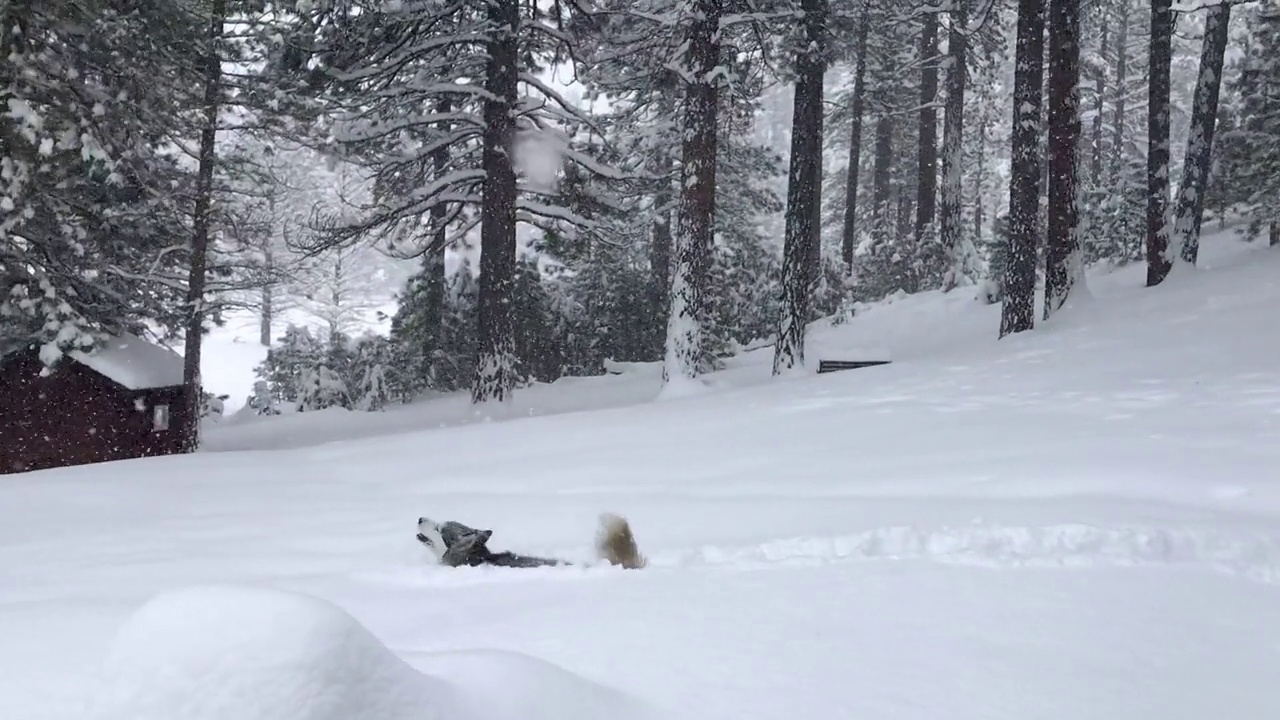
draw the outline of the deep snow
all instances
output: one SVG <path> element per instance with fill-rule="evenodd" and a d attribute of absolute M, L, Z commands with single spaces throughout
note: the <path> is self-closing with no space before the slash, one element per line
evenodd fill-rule
<path fill-rule="evenodd" d="M 1272 717 L 1280 713 L 1274 682 L 1280 662 L 1280 329 L 1280 254 L 1219 237 L 1205 239 L 1203 270 L 1180 272 L 1159 289 L 1142 289 L 1140 267 L 1090 276 L 1092 296 L 1034 332 L 996 342 L 997 308 L 977 305 L 969 291 L 904 298 L 867 309 L 848 325 L 815 331 L 811 360 L 885 350 L 893 365 L 770 381 L 768 349 L 737 358 L 698 395 L 659 402 L 652 368 L 532 388 L 503 410 L 478 413 L 452 398 L 378 414 L 318 413 L 210 427 L 208 453 L 5 477 L 0 489 L 0 718 L 81 718 L 88 698 L 113 695 L 128 683 L 102 681 L 105 658 L 130 656 L 126 622 L 154 594 L 217 582 L 303 593 L 341 608 L 439 692 L 509 703 L 454 711 L 484 720 L 568 716 L 567 704 L 614 691 L 671 718 L 1142 718 Z M 605 509 L 630 517 L 650 568 L 448 569 L 432 566 L 412 536 L 422 513 L 494 529 L 491 546 L 575 558 L 588 557 L 596 514 Z M 182 651 L 180 622 L 156 652 Z M 564 680 L 544 694 L 543 670 Z"/>

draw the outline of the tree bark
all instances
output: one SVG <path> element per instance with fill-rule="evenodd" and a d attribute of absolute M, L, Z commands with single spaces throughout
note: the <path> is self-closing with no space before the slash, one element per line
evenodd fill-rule
<path fill-rule="evenodd" d="M 891 211 L 892 191 L 892 166 L 893 156 L 894 122 L 886 108 L 877 120 L 875 128 L 875 150 L 873 172 L 873 196 L 872 200 L 873 236 L 880 242 L 888 241 L 892 235 L 894 217 Z"/>
<path fill-rule="evenodd" d="M 1204 196 L 1209 178 L 1225 53 L 1229 35 L 1230 4 L 1222 4 L 1210 8 L 1206 17 L 1199 73 L 1195 93 L 1182 181 L 1175 217 L 1173 247 L 1180 250 L 1181 260 L 1193 265 L 1197 262 L 1200 234 L 1204 211 Z"/>
<path fill-rule="evenodd" d="M 651 304 L 655 320 L 665 317 L 671 303 L 671 271 L 673 238 L 672 229 L 673 201 L 674 197 L 670 180 L 664 180 L 664 187 L 655 196 L 654 203 L 659 208 L 657 219 L 653 222 L 650 252 L 651 279 L 650 284 Z M 655 344 L 661 358 L 662 334 L 659 327 L 655 326 Z M 669 159 L 666 165 L 666 173 L 672 172 L 672 164 Z"/>
<path fill-rule="evenodd" d="M 1066 303 L 1078 282 L 1082 273 L 1077 195 L 1079 170 L 1078 153 L 1082 132 L 1079 108 L 1080 0 L 1051 0 L 1049 15 L 1049 61 L 1048 160 L 1050 169 L 1049 180 L 1044 319 L 1048 319 Z"/>
<path fill-rule="evenodd" d="M 1129 4 L 1123 1 L 1120 5 L 1120 13 L 1117 19 L 1116 54 L 1116 77 L 1115 96 L 1113 104 L 1112 134 L 1110 168 L 1111 178 L 1119 178 L 1122 172 L 1123 154 L 1123 145 L 1125 134 L 1125 119 L 1127 108 L 1128 33 L 1130 18 Z"/>
<path fill-rule="evenodd" d="M 1093 188 L 1103 188 L 1103 176 L 1104 116 L 1106 93 L 1106 71 L 1099 63 L 1094 69 L 1094 114 L 1091 125 L 1092 136 L 1091 147 L 1090 183 Z M 1108 39 L 1108 29 L 1105 22 L 1101 30 L 1100 48 L 1106 48 Z"/>
<path fill-rule="evenodd" d="M 845 207 L 842 231 L 842 256 L 846 272 L 851 275 L 853 271 L 854 255 L 857 243 L 857 195 L 862 143 L 863 117 L 865 110 L 865 85 L 867 41 L 869 26 L 869 10 L 864 7 L 858 26 L 855 51 L 857 55 L 855 63 L 853 96 L 851 102 L 851 125 L 847 175 L 845 193 Z"/>
<path fill-rule="evenodd" d="M 209 242 L 212 220 L 213 180 L 217 161 L 216 142 L 222 83 L 220 43 L 225 32 L 226 0 L 213 0 L 211 4 L 206 53 L 203 59 L 203 113 L 199 148 L 187 292 L 185 306 L 186 315 L 183 364 L 184 405 L 181 417 L 185 421 L 183 447 L 185 452 L 196 452 L 200 443 L 200 420 L 202 401 L 202 385 L 200 369 L 205 312 L 204 302 Z"/>
<path fill-rule="evenodd" d="M 783 293 L 781 323 L 775 347 L 773 374 L 777 375 L 804 362 L 805 329 L 809 318 L 820 255 L 820 214 L 823 120 L 823 83 L 825 71 L 826 19 L 826 0 L 802 0 L 805 33 L 804 44 L 796 59 L 797 81 L 795 86 L 783 263 L 781 284 Z"/>
<path fill-rule="evenodd" d="M 943 280 L 943 291 L 949 291 L 959 283 L 964 269 L 962 265 L 962 207 L 963 122 L 967 64 L 967 37 L 966 32 L 967 14 L 963 0 L 951 0 L 950 11 L 949 53 L 946 82 L 947 86 L 942 157 L 942 175 L 940 219 L 940 238 L 949 266 Z"/>
<path fill-rule="evenodd" d="M 938 150 L 937 145 L 937 110 L 936 105 L 939 86 L 937 60 L 939 15 L 935 11 L 925 14 L 920 43 L 920 59 L 923 64 L 919 96 L 918 165 L 915 227 L 914 234 L 917 247 L 923 251 L 923 245 L 930 237 L 936 211 Z"/>
<path fill-rule="evenodd" d="M 423 258 L 423 270 L 425 286 L 426 321 L 428 326 L 423 338 L 421 365 L 425 387 L 435 388 L 437 384 L 436 358 L 442 347 L 445 310 L 445 297 L 447 282 L 445 261 L 447 249 L 448 232 L 445 224 L 448 208 L 441 202 L 430 208 L 431 223 L 435 230 L 435 236 Z M 433 179 L 442 178 L 447 173 L 450 160 L 450 147 L 442 145 L 431 153 Z M 452 99 L 443 95 L 437 102 L 437 113 L 446 116 L 452 112 Z M 441 129 L 447 133 L 452 129 L 447 121 Z"/>
<path fill-rule="evenodd" d="M 269 232 L 263 243 L 263 264 L 265 277 L 262 277 L 259 337 L 260 344 L 265 347 L 270 347 L 272 343 L 274 312 L 274 301 L 276 269 L 274 263 L 274 256 L 272 245 L 275 236 L 277 217 L 275 209 L 276 199 L 274 193 L 269 199 L 269 214 L 271 221 Z"/>
<path fill-rule="evenodd" d="M 702 328 L 707 312 L 706 293 L 713 239 L 716 192 L 718 89 L 714 72 L 720 61 L 720 21 L 723 11 L 723 0 L 695 0 L 687 37 L 689 82 L 686 87 L 682 165 L 681 202 L 676 239 L 676 259 L 671 293 L 672 299 L 668 320 L 666 355 L 663 370 L 664 384 L 677 377 L 694 378 L 700 374 L 705 363 Z"/>
<path fill-rule="evenodd" d="M 663 146 L 657 149 L 655 173 L 660 179 L 653 199 L 655 211 L 649 253 L 651 275 L 649 291 L 654 323 L 652 336 L 655 359 L 661 359 L 666 323 L 662 321 L 666 318 L 671 302 L 671 281 L 673 243 L 672 218 L 675 211 L 675 181 L 672 177 L 674 166 L 671 148 Z M 659 97 L 659 114 L 664 117 L 675 116 L 674 93 L 678 90 L 674 74 L 668 73 L 665 77 Z"/>
<path fill-rule="evenodd" d="M 1173 28 L 1172 0 L 1152 0 L 1151 9 L 1150 65 L 1148 94 L 1147 221 L 1146 233 L 1147 287 L 1155 286 L 1164 280 L 1171 268 L 1169 253 L 1168 201 L 1170 142 L 1171 44 Z"/>
<path fill-rule="evenodd" d="M 1011 133 L 1011 180 L 1010 185 L 1009 242 L 1003 298 L 1000 337 L 1034 328 L 1034 306 L 1036 282 L 1036 267 L 1039 226 L 1040 168 L 1039 152 L 1040 112 L 1042 99 L 1044 8 L 1043 0 L 1018 0 L 1018 13 L 1014 89 L 1014 109 Z"/>
<path fill-rule="evenodd" d="M 486 126 L 483 139 L 482 162 L 484 168 L 478 313 L 479 321 L 477 370 L 472 389 L 472 403 L 510 400 L 516 383 L 516 366 L 512 304 L 515 283 L 517 187 L 512 155 L 515 125 L 513 116 L 518 99 L 518 54 L 519 0 L 490 0 L 487 12 L 493 35 L 487 43 L 489 59 L 486 67 L 484 117 Z"/>
<path fill-rule="evenodd" d="M 973 218 L 973 237 L 982 239 L 985 222 L 985 211 L 986 199 L 985 192 L 988 137 L 987 138 L 989 109 L 984 108 L 980 115 L 978 133 L 978 145 L 974 176 L 975 196 L 975 206 Z"/>

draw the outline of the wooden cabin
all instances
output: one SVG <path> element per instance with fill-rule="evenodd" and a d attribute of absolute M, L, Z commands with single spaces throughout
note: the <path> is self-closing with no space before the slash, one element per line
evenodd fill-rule
<path fill-rule="evenodd" d="M 117 335 L 99 343 L 92 352 L 73 351 L 63 355 L 51 368 L 42 361 L 38 346 L 20 346 L 0 355 L 0 474 L 178 453 L 183 451 L 183 437 L 196 419 L 185 416 L 182 357 L 171 350 L 131 335 Z"/>

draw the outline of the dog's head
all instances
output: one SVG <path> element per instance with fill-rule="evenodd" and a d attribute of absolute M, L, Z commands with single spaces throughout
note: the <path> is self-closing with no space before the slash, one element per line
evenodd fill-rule
<path fill-rule="evenodd" d="M 427 517 L 420 517 L 418 521 L 417 536 L 418 541 L 432 551 L 438 561 L 442 561 L 444 554 L 448 548 L 439 524 Z"/>
<path fill-rule="evenodd" d="M 445 554 L 455 548 L 462 550 L 464 545 L 469 549 L 478 547 L 483 548 L 493 533 L 489 530 L 478 530 L 453 521 L 439 523 L 427 517 L 420 517 L 418 521 L 417 540 L 432 551 L 439 562 L 445 562 Z"/>

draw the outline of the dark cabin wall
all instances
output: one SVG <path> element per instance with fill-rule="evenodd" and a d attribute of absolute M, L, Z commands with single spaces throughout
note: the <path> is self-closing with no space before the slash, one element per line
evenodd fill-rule
<path fill-rule="evenodd" d="M 51 373 L 42 376 L 43 365 L 33 350 L 9 357 L 0 366 L 0 474 L 181 452 L 183 417 L 182 387 L 140 391 L 130 390 L 68 358 L 61 361 Z M 153 407 L 158 404 L 170 405 L 169 431 L 153 431 Z"/>

